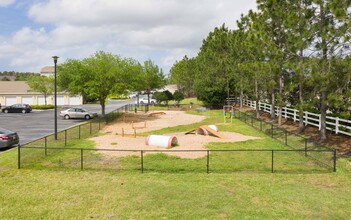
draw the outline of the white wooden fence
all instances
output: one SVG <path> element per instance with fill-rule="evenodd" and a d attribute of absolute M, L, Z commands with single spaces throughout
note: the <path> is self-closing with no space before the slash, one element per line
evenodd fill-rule
<path fill-rule="evenodd" d="M 351 136 L 351 122 L 350 120 L 346 120 L 338 117 L 331 117 L 327 116 L 326 119 L 326 126 L 327 130 L 329 130 L 333 131 L 337 134 L 342 134 L 346 135 Z M 318 127 L 320 130 L 321 126 L 321 121 L 320 119 L 321 115 L 304 111 L 303 121 L 305 125 L 310 125 Z M 288 118 L 293 120 L 294 122 L 299 121 L 299 110 L 294 109 L 285 107 L 283 107 L 282 110 L 282 117 Z M 271 105 L 266 103 L 259 102 L 259 110 L 266 112 L 271 112 Z M 249 106 L 250 107 L 256 109 L 256 103 L 255 101 L 247 100 L 243 100 L 243 105 Z M 275 113 L 277 116 L 279 110 L 277 106 L 275 108 Z M 233 98 L 232 101 L 234 101 Z M 238 101 L 238 99 L 235 100 Z"/>

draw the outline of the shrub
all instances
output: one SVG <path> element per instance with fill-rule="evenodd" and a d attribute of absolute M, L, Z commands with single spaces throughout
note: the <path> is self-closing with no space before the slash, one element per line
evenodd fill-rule
<path fill-rule="evenodd" d="M 184 94 L 181 92 L 177 90 L 176 90 L 173 95 L 174 100 L 175 100 L 177 105 L 179 105 L 180 101 L 182 101 L 184 98 Z"/>
<path fill-rule="evenodd" d="M 165 102 L 169 101 L 168 100 L 168 99 L 167 95 L 163 92 L 155 92 L 152 97 L 152 98 L 156 99 L 158 103 Z"/>
<path fill-rule="evenodd" d="M 43 109 L 41 110 L 49 109 L 53 109 L 54 107 L 54 105 L 31 105 L 32 109 Z"/>
<path fill-rule="evenodd" d="M 162 92 L 167 96 L 167 102 L 173 100 L 174 98 L 172 93 L 168 90 Z"/>

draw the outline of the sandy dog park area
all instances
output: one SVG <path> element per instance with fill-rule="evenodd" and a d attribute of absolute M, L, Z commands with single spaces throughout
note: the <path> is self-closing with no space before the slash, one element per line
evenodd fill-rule
<path fill-rule="evenodd" d="M 252 139 L 259 139 L 256 137 L 246 136 L 238 133 L 218 131 L 219 134 L 225 138 L 220 138 L 213 135 L 196 135 L 195 132 L 190 134 L 186 134 L 187 131 L 182 132 L 163 134 L 169 136 L 175 136 L 178 143 L 175 147 L 167 148 L 156 146 L 146 145 L 146 136 L 139 136 L 141 133 L 154 131 L 170 127 L 174 127 L 180 125 L 186 125 L 200 122 L 204 120 L 205 116 L 192 115 L 182 111 L 171 111 L 159 112 L 155 112 L 147 113 L 126 113 L 118 120 L 106 126 L 102 131 L 103 135 L 91 138 L 96 144 L 96 148 L 101 149 L 138 150 L 139 152 L 123 151 L 102 151 L 105 157 L 121 157 L 131 155 L 140 155 L 140 151 L 141 150 L 167 150 L 167 155 L 177 156 L 183 158 L 197 158 L 206 156 L 206 152 L 171 152 L 177 150 L 206 150 L 205 145 L 211 142 L 235 142 L 244 141 Z M 149 153 L 157 153 L 155 152 L 146 152 Z M 124 136 L 122 134 L 124 129 Z"/>

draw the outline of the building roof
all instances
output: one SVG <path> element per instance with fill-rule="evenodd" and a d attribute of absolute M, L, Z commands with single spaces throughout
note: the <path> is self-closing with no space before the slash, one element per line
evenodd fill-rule
<path fill-rule="evenodd" d="M 29 86 L 26 81 L 0 81 L 0 96 L 3 95 L 29 95 L 42 94 L 39 92 L 33 91 Z M 59 91 L 58 94 L 68 94 L 68 92 L 66 91 Z"/>
<path fill-rule="evenodd" d="M 30 90 L 30 88 L 26 81 L 0 81 L 0 94 L 18 93 L 28 93 Z"/>
<path fill-rule="evenodd" d="M 175 84 L 170 84 L 166 85 L 163 89 L 155 90 L 160 92 L 168 90 L 169 92 L 174 93 L 177 89 L 178 91 L 177 85 Z"/>
<path fill-rule="evenodd" d="M 41 73 L 43 74 L 48 73 L 54 73 L 54 66 L 46 66 L 42 68 L 40 72 Z"/>

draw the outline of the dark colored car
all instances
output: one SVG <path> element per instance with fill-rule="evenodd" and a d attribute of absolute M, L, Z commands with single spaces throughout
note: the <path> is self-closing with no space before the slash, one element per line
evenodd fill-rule
<path fill-rule="evenodd" d="M 9 106 L 2 109 L 2 112 L 7 113 L 30 113 L 32 111 L 32 107 L 30 105 L 26 104 L 16 104 Z"/>
<path fill-rule="evenodd" d="M 3 148 L 10 147 L 19 143 L 19 138 L 17 133 L 15 132 L 13 132 L 3 128 L 0 128 L 0 148 Z"/>

